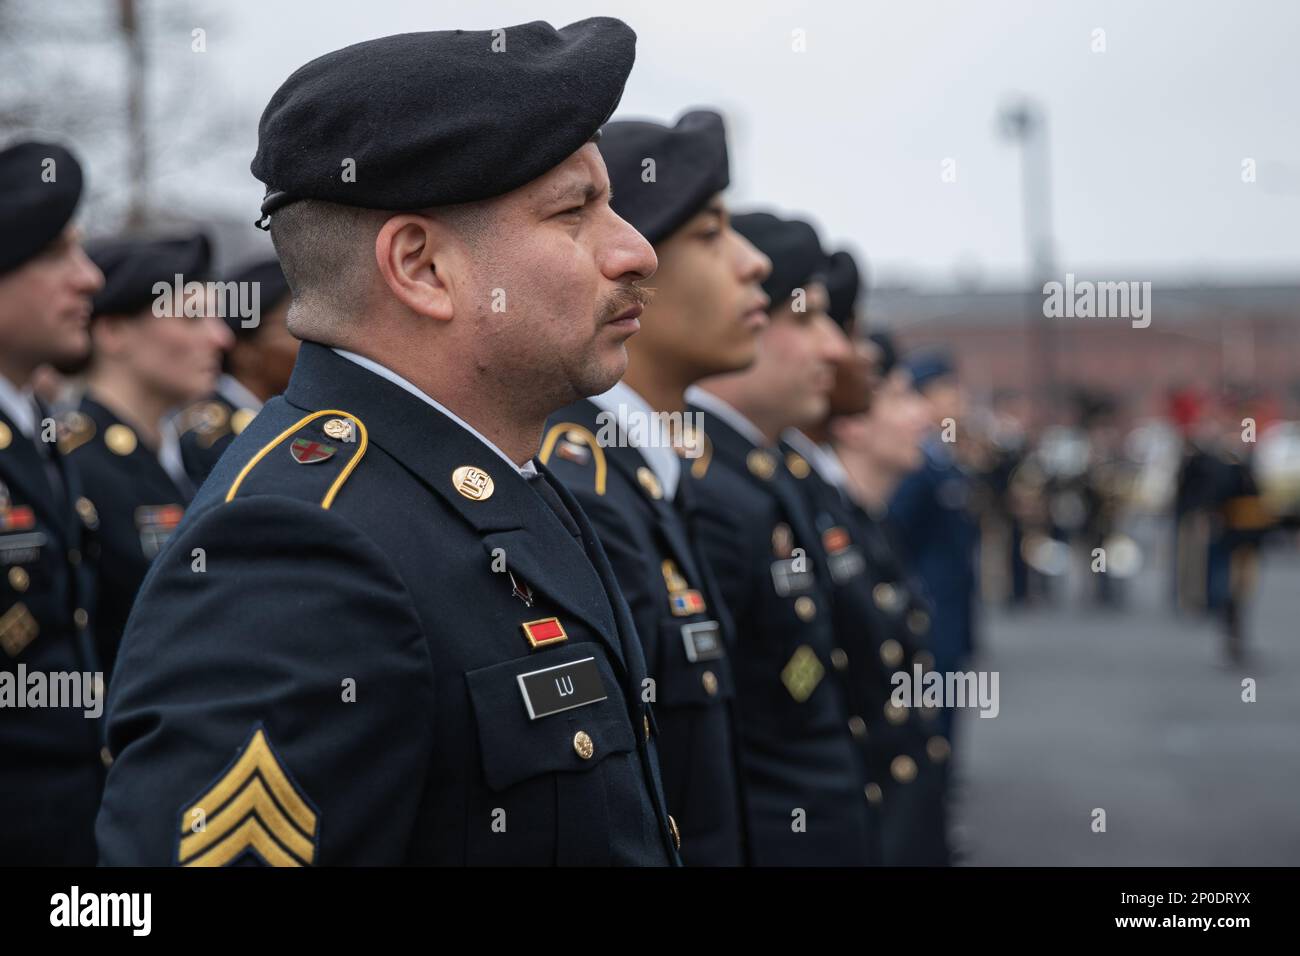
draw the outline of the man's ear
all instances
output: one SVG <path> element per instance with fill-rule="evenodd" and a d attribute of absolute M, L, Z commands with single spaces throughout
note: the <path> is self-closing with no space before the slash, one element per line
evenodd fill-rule
<path fill-rule="evenodd" d="M 394 297 L 416 314 L 433 319 L 445 321 L 452 319 L 454 314 L 448 254 L 455 241 L 452 232 L 443 224 L 417 214 L 401 214 L 389 218 L 380 229 L 375 240 L 375 257 L 380 275 Z"/>

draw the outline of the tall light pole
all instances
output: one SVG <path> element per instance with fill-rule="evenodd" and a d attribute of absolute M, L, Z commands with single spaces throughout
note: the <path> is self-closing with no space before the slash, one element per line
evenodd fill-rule
<path fill-rule="evenodd" d="M 1038 365 L 1036 389 L 1050 419 L 1058 412 L 1059 384 L 1056 373 L 1055 322 L 1044 315 L 1042 290 L 1044 283 L 1056 277 L 1051 226 L 1051 206 L 1046 113 L 1040 105 L 1025 97 L 1003 107 L 999 114 L 999 128 L 1003 136 L 1019 145 L 1021 157 L 1021 194 L 1023 225 L 1029 268 L 1029 286 L 1026 296 L 1027 329 L 1031 337 L 1031 353 Z"/>

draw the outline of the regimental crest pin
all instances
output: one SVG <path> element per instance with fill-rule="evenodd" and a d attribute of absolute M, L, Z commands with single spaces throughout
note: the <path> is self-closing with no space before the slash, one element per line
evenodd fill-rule
<path fill-rule="evenodd" d="M 290 451 L 294 460 L 300 464 L 310 464 L 324 461 L 334 456 L 337 451 L 335 446 L 308 438 L 296 438 L 290 446 Z"/>
<path fill-rule="evenodd" d="M 323 430 L 327 437 L 346 443 L 356 442 L 355 430 L 352 422 L 346 419 L 338 418 L 333 418 L 324 423 Z"/>

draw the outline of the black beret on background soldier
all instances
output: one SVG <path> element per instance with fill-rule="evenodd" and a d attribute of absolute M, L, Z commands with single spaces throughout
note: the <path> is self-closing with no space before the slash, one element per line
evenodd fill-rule
<path fill-rule="evenodd" d="M 575 403 L 553 415 L 540 456 L 578 499 L 597 530 L 631 610 L 655 686 L 664 784 L 670 809 L 682 828 L 682 860 L 688 865 L 741 865 L 746 859 L 733 678 L 729 659 L 736 643 L 730 620 L 708 567 L 686 524 L 692 498 L 683 473 L 699 461 L 697 435 L 687 435 L 685 390 L 702 376 L 743 368 L 752 362 L 767 300 L 759 285 L 770 264 L 730 226 L 722 192 L 730 182 L 726 135 L 721 115 L 700 109 L 683 115 L 673 127 L 646 121 L 618 121 L 605 125 L 599 145 L 610 175 L 614 210 L 654 244 L 660 265 L 654 279 L 655 297 L 642 314 L 642 330 L 628 342 L 629 362 L 623 381 L 603 394 Z M 646 160 L 653 160 L 654 176 L 645 176 Z"/>
<path fill-rule="evenodd" d="M 647 669 L 631 618 L 595 532 L 572 497 L 534 458 L 551 412 L 618 381 L 656 257 L 648 243 L 609 208 L 606 170 L 593 138 L 617 105 L 634 59 L 635 34 L 619 20 L 595 17 L 558 30 L 540 21 L 495 31 L 450 31 L 383 37 L 330 53 L 300 68 L 273 97 L 262 118 L 253 172 L 268 186 L 263 210 L 293 295 L 288 328 L 304 341 L 286 394 L 270 401 L 225 452 L 145 583 L 130 620 L 108 704 L 112 767 L 96 832 L 107 864 L 677 864 L 677 831 L 660 787 L 654 711 L 641 696 Z"/>
<path fill-rule="evenodd" d="M 90 346 L 87 331 L 92 298 L 104 277 L 81 249 L 79 231 L 70 223 L 84 188 L 80 165 L 64 147 L 49 143 L 23 142 L 0 151 L 0 705 L 0 865 L 89 865 L 95 862 L 93 827 L 103 782 L 102 721 L 91 702 L 83 699 L 80 706 L 17 705 L 51 674 L 74 675 L 79 691 L 99 691 L 93 631 L 96 514 L 82 494 L 78 472 L 58 452 L 50 411 L 33 395 L 33 377 L 41 365 L 81 361 Z"/>

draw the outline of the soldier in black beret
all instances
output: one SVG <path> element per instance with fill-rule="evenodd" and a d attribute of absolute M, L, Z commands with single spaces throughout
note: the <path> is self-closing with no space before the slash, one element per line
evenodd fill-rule
<path fill-rule="evenodd" d="M 87 496 L 98 511 L 102 565 L 99 580 L 96 635 L 101 665 L 111 674 L 129 611 L 149 566 L 176 527 L 195 490 L 183 467 L 179 440 L 172 418 L 175 412 L 212 390 L 231 334 L 214 312 L 207 285 L 211 246 L 203 234 L 159 239 L 122 238 L 90 244 L 89 253 L 105 275 L 105 287 L 95 296 L 91 326 L 92 349 L 85 373 L 86 388 L 77 409 L 62 416 L 59 445 L 83 476 Z"/>
<path fill-rule="evenodd" d="M 287 316 L 291 299 L 289 287 L 277 258 L 260 259 L 235 270 L 223 283 L 223 292 L 257 304 L 257 315 L 245 315 L 243 310 L 228 309 L 223 317 L 233 336 L 233 344 L 223 357 L 223 371 L 214 393 L 186 408 L 178 420 L 181 450 L 187 474 L 195 486 L 201 485 L 231 442 L 257 414 L 268 399 L 286 391 L 300 343 L 287 329 Z"/>
<path fill-rule="evenodd" d="M 629 367 L 622 381 L 609 391 L 571 405 L 552 416 L 540 457 L 571 490 L 595 526 L 635 620 L 655 690 L 665 794 L 682 831 L 682 858 L 687 865 L 740 865 L 746 861 L 734 685 L 729 658 L 736 646 L 728 613 L 686 520 L 692 503 L 683 472 L 701 463 L 702 446 L 686 415 L 685 392 L 699 377 L 743 368 L 752 362 L 767 300 L 759 285 L 771 265 L 751 244 L 732 229 L 722 193 L 730 180 L 723 118 L 711 111 L 687 112 L 674 126 L 642 121 L 617 121 L 604 126 L 599 146 L 609 171 L 615 211 L 654 244 L 659 262 L 653 300 L 642 315 L 642 330 L 628 342 Z"/>
<path fill-rule="evenodd" d="M 771 299 L 769 323 L 759 336 L 755 362 L 745 371 L 708 378 L 686 393 L 693 411 L 701 415 L 709 444 L 704 465 L 692 470 L 691 489 L 696 502 L 691 522 L 735 625 L 736 647 L 731 659 L 740 714 L 741 744 L 753 861 L 759 865 L 865 865 L 877 860 L 863 769 L 853 741 L 842 687 L 833 676 L 842 655 L 832 626 L 831 583 L 819 557 L 813 516 L 786 467 L 778 439 L 786 427 L 816 421 L 825 413 L 832 365 L 843 339 L 826 313 L 827 293 L 819 277 L 825 261 L 814 229 L 806 223 L 758 213 L 734 217 L 732 224 L 773 262 L 763 286 Z"/>
<path fill-rule="evenodd" d="M 939 710 L 900 706 L 894 698 L 892 678 L 898 671 L 911 675 L 914 662 L 933 663 L 933 657 L 924 657 L 930 612 L 916 589 L 910 586 L 880 520 L 871 516 L 854 498 L 849 476 L 830 442 L 835 419 L 865 413 L 880 379 L 875 369 L 876 346 L 855 335 L 860 274 L 850 254 L 842 252 L 829 257 L 826 281 L 832 313 L 843 340 L 834 363 L 835 380 L 823 418 L 784 431 L 785 462 L 813 516 L 819 549 L 831 586 L 840 678 L 850 712 L 848 722 L 866 768 L 866 790 L 879 836 L 880 862 L 891 865 L 941 865 L 947 863 L 943 796 L 944 768 L 950 745 L 938 726 Z"/>
<path fill-rule="evenodd" d="M 606 169 L 593 139 L 618 102 L 633 61 L 635 36 L 621 21 L 598 17 L 557 30 L 540 21 L 499 30 L 410 34 L 362 42 L 309 63 L 282 85 L 263 115 L 254 171 L 269 187 L 263 210 L 293 295 L 288 328 L 303 341 L 287 393 L 268 402 L 225 452 L 152 569 L 131 616 L 109 699 L 109 739 L 115 755 L 96 832 L 105 864 L 675 864 L 678 833 L 660 787 L 654 710 L 642 695 L 648 671 L 633 623 L 595 531 L 572 496 L 535 460 L 550 413 L 618 381 L 656 262 L 652 247 L 610 209 Z"/>
<path fill-rule="evenodd" d="M 0 151 L 0 357 L 0 710 L 0 865 L 89 865 L 95 861 L 93 824 L 103 782 L 102 741 L 100 671 L 91 630 L 94 594 L 94 508 L 82 495 L 79 475 L 57 451 L 55 422 L 32 390 L 33 375 L 43 364 L 81 360 L 89 346 L 87 330 L 92 298 L 104 279 L 82 251 L 78 229 L 70 223 L 83 188 L 79 162 L 63 146 L 28 141 Z M 45 693 L 56 674 L 84 696 L 80 701 L 51 701 Z"/>

